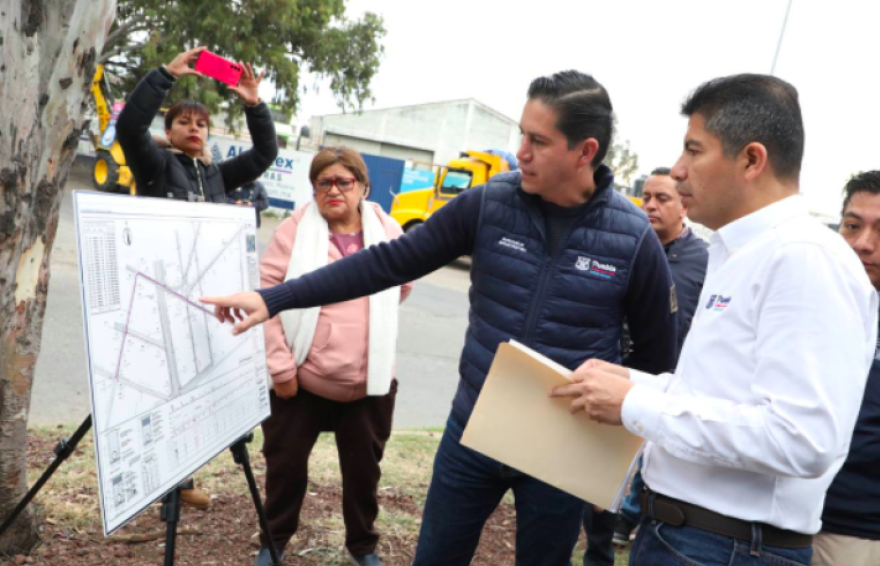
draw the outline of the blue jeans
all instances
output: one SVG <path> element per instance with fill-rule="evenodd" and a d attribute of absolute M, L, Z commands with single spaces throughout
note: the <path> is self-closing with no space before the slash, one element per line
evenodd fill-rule
<path fill-rule="evenodd" d="M 513 489 L 516 511 L 516 566 L 570 566 L 571 555 L 577 540 L 585 502 L 461 445 L 463 425 L 453 412 L 449 419 L 436 456 L 413 566 L 468 566 L 477 547 L 483 526 L 508 490 Z"/>
<path fill-rule="evenodd" d="M 640 458 L 638 469 L 632 480 L 630 492 L 623 500 L 619 513 L 625 521 L 629 523 L 632 528 L 638 525 L 642 517 L 642 513 L 639 501 L 639 494 L 645 486 L 641 473 L 641 468 L 642 462 Z"/>
<path fill-rule="evenodd" d="M 644 517 L 641 522 L 630 556 L 630 566 L 809 566 L 812 559 L 812 548 L 791 549 L 769 546 L 761 544 L 759 535 L 752 541 L 742 541 L 693 527 L 685 526 L 677 527 Z"/>

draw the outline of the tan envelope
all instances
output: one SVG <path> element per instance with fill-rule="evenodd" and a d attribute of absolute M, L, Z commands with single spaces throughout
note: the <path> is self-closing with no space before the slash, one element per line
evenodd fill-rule
<path fill-rule="evenodd" d="M 644 441 L 620 426 L 603 425 L 591 420 L 582 412 L 573 415 L 569 412 L 570 398 L 549 398 L 551 387 L 570 383 L 570 371 L 542 355 L 513 341 L 500 345 L 461 441 L 463 445 L 602 508 L 617 511 L 630 476 L 635 470 L 637 456 Z"/>

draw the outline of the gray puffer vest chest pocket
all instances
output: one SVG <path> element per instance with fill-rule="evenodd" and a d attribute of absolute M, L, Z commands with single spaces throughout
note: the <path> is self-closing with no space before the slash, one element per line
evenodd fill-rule
<path fill-rule="evenodd" d="M 543 218 L 536 198 L 521 191 L 519 173 L 497 175 L 486 187 L 472 260 L 469 326 L 460 366 L 461 379 L 452 409 L 466 420 L 469 416 L 500 343 L 515 339 L 570 369 L 574 369 L 591 357 L 619 363 L 621 330 L 625 311 L 624 305 L 633 261 L 642 239 L 651 228 L 646 216 L 624 197 L 613 191 L 609 182 L 600 187 L 558 251 L 551 257 L 547 252 Z"/>

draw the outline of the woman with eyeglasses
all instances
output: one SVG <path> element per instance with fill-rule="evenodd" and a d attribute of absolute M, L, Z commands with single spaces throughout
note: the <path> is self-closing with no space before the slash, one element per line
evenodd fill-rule
<path fill-rule="evenodd" d="M 266 476 L 266 511 L 274 544 L 280 552 L 296 532 L 307 487 L 307 461 L 320 432 L 335 432 L 342 478 L 345 542 L 351 564 L 375 566 L 382 564 L 375 552 L 379 536 L 373 525 L 378 514 L 377 491 L 384 446 L 390 435 L 397 383 L 394 379 L 398 305 L 411 292 L 411 283 L 372 296 L 310 309 L 285 311 L 265 324 L 267 362 L 275 390 L 270 396 L 272 416 L 263 423 Z M 376 204 L 365 200 L 369 192 L 368 170 L 360 153 L 345 147 L 329 147 L 315 155 L 309 172 L 315 200 L 301 207 L 276 230 L 261 263 L 261 287 L 266 288 L 300 276 L 368 247 L 401 236 L 401 227 Z M 265 535 L 255 566 L 271 564 Z"/>

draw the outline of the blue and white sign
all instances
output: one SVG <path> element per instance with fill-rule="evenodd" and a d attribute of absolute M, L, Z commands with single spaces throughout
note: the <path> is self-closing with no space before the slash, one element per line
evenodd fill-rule
<path fill-rule="evenodd" d="M 279 149 L 278 157 L 273 165 L 264 173 L 260 179 L 267 191 L 271 206 L 285 209 L 292 210 L 298 205 L 312 200 L 312 188 L 308 177 L 309 169 L 314 153 L 284 149 Z M 218 162 L 234 157 L 251 148 L 253 144 L 248 140 L 241 140 L 213 135 L 209 140 L 208 144 L 214 161 Z"/>

